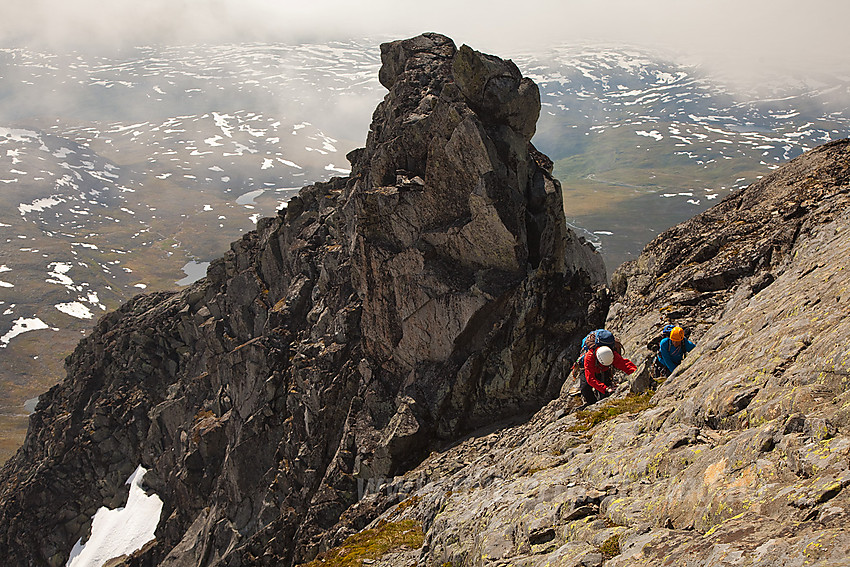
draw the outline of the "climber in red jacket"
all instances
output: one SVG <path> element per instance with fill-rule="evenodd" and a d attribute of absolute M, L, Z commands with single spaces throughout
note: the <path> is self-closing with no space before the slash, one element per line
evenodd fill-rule
<path fill-rule="evenodd" d="M 584 371 L 580 385 L 581 393 L 586 405 L 590 405 L 614 392 L 613 368 L 619 369 L 627 374 L 633 373 L 636 369 L 636 365 L 607 346 L 601 346 L 590 350 L 585 354 L 583 363 Z"/>

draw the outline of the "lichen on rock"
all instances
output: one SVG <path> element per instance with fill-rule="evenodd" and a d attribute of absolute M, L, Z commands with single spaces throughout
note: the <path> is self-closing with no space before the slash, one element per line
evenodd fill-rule
<path fill-rule="evenodd" d="M 648 245 L 641 257 L 619 269 L 617 307 L 606 324 L 619 330 L 628 344 L 642 346 L 653 326 L 665 321 L 678 290 L 706 281 L 705 274 L 724 274 L 724 285 L 706 301 L 675 305 L 684 317 L 692 317 L 698 346 L 645 404 L 628 408 L 628 398 L 615 398 L 578 413 L 566 398 L 555 399 L 524 424 L 482 432 L 445 452 L 432 454 L 423 464 L 363 500 L 359 507 L 373 510 L 402 496 L 413 506 L 389 506 L 383 517 L 422 520 L 427 550 L 419 559 L 426 564 L 476 564 L 489 560 L 520 565 L 600 565 L 620 567 L 640 565 L 838 565 L 846 562 L 850 547 L 846 527 L 850 512 L 850 434 L 847 356 L 842 353 L 849 333 L 850 309 L 843 299 L 850 282 L 844 260 L 850 252 L 850 140 L 841 140 L 813 150 Z M 723 246 L 690 262 L 717 222 L 738 253 L 726 253 Z"/>

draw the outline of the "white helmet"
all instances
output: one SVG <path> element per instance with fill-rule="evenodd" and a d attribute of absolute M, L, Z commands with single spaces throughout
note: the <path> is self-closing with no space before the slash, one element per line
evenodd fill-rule
<path fill-rule="evenodd" d="M 613 352 L 610 347 L 605 346 L 601 346 L 596 351 L 596 358 L 602 365 L 606 366 L 610 366 L 614 360 L 614 356 Z"/>

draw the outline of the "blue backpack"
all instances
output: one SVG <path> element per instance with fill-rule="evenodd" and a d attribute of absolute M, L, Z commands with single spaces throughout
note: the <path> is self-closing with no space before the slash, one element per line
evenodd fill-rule
<path fill-rule="evenodd" d="M 583 354 L 590 350 L 599 346 L 608 346 L 614 350 L 620 351 L 621 347 L 616 349 L 619 345 L 614 336 L 611 332 L 605 329 L 598 329 L 588 334 L 582 341 L 581 352 Z"/>
<path fill-rule="evenodd" d="M 574 376 L 583 366 L 583 359 L 588 351 L 601 346 L 609 346 L 614 352 L 622 354 L 622 345 L 614 336 L 611 332 L 605 329 L 598 329 L 589 333 L 582 341 L 579 355 L 572 368 L 571 372 Z"/>

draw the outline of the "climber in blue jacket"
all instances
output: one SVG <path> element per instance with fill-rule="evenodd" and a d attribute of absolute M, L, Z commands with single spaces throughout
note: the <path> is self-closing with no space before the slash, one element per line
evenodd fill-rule
<path fill-rule="evenodd" d="M 685 337 L 684 328 L 676 326 L 672 329 L 669 337 L 661 340 L 658 353 L 658 361 L 665 372 L 669 376 L 681 362 L 687 353 L 691 351 L 696 345 Z"/>

